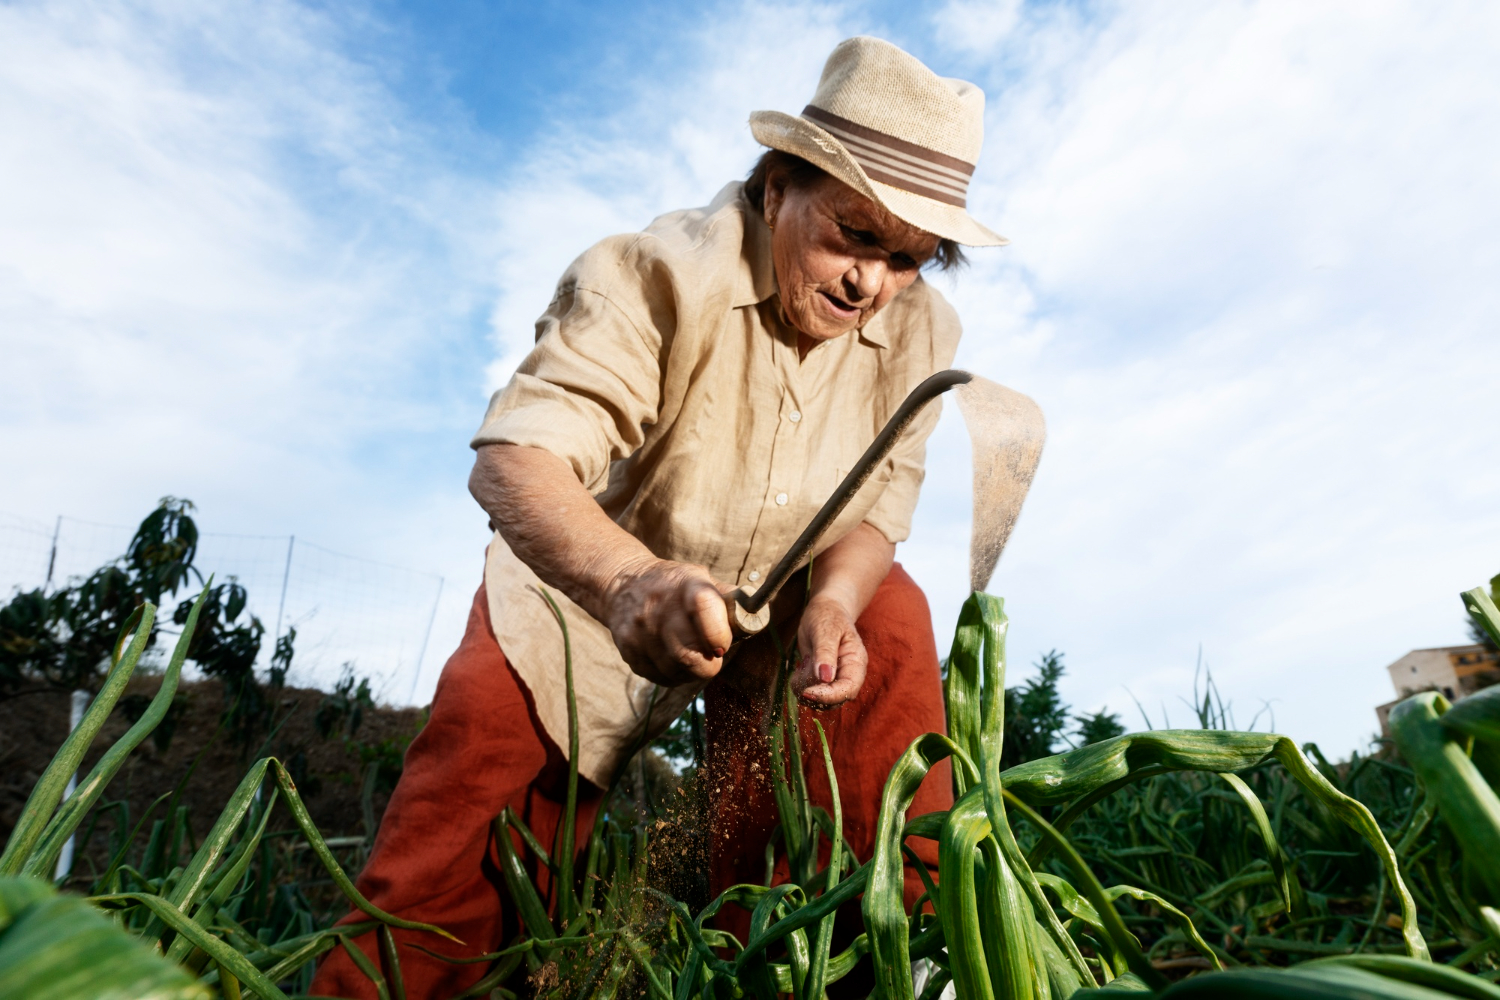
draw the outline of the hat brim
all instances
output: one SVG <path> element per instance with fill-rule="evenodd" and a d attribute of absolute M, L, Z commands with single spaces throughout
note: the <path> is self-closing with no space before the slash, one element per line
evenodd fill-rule
<path fill-rule="evenodd" d="M 761 144 L 805 159 L 876 202 L 904 221 L 925 231 L 967 246 L 1003 246 L 1011 242 L 977 221 L 963 208 L 914 194 L 870 178 L 837 138 L 807 119 L 776 111 L 756 111 L 749 117 L 752 134 Z"/>

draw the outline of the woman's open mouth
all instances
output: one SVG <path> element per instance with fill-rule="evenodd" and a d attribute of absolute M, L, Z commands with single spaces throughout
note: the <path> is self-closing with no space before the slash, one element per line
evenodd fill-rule
<path fill-rule="evenodd" d="M 838 297 L 827 292 L 818 293 L 823 297 L 834 315 L 842 319 L 856 318 L 860 312 L 859 308 L 848 303 Z"/>

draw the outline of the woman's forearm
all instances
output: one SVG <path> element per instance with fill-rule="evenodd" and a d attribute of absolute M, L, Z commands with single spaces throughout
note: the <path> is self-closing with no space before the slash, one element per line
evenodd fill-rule
<path fill-rule="evenodd" d="M 568 463 L 542 449 L 491 443 L 479 448 L 469 488 L 512 550 L 545 583 L 558 589 L 609 629 L 624 660 L 640 675 L 664 685 L 713 677 L 722 665 L 722 656 L 732 639 L 722 588 L 704 567 L 656 558 L 646 546 L 612 521 L 577 479 Z"/>
<path fill-rule="evenodd" d="M 469 483 L 471 492 L 513 552 L 547 584 L 558 589 L 600 621 L 606 617 L 602 603 L 612 584 L 655 560 L 647 547 L 611 520 L 575 476 L 569 464 L 544 449 L 503 444 L 481 445 Z"/>
<path fill-rule="evenodd" d="M 835 600 L 853 620 L 857 620 L 889 573 L 894 561 L 895 545 L 870 524 L 862 522 L 854 530 L 814 559 L 809 600 Z"/>

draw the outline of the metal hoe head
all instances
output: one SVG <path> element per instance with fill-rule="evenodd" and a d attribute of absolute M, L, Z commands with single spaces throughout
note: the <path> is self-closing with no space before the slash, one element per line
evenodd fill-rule
<path fill-rule="evenodd" d="M 1017 519 L 1039 463 L 1046 434 L 1044 418 L 1038 405 L 1025 395 L 976 375 L 971 381 L 958 387 L 957 400 L 969 434 L 973 453 L 973 514 L 970 557 L 971 591 L 985 591 Z"/>

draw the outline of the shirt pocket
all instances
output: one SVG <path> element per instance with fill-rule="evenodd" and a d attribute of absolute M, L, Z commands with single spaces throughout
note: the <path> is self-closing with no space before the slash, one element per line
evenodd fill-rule
<path fill-rule="evenodd" d="M 872 494 L 871 504 L 892 480 L 893 470 L 889 460 L 883 460 L 872 472 L 856 493 L 853 502 L 861 502 L 868 491 Z M 832 495 L 842 484 L 850 468 L 835 469 L 835 474 L 828 489 L 828 497 Z"/>

